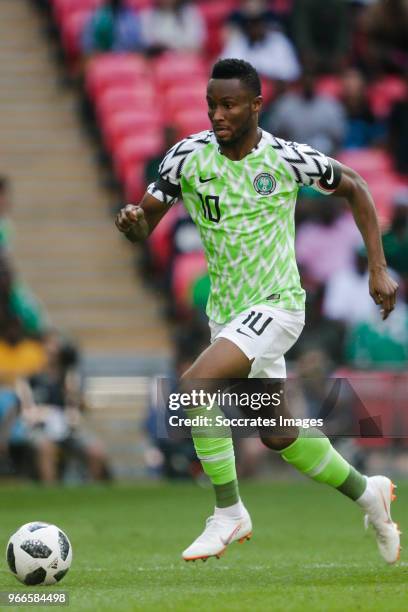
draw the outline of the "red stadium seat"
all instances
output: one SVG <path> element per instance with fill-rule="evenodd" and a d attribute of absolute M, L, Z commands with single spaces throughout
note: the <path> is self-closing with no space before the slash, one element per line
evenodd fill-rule
<path fill-rule="evenodd" d="M 386 372 L 375 372 L 355 371 L 344 368 L 336 372 L 336 377 L 346 378 L 355 394 L 355 402 L 351 407 L 354 415 L 357 434 L 366 428 L 370 429 L 370 425 L 375 425 L 374 430 L 378 429 L 384 437 L 366 437 L 358 438 L 358 445 L 367 448 L 381 448 L 388 447 L 391 443 L 398 430 L 396 415 L 394 408 L 394 374 Z"/>
<path fill-rule="evenodd" d="M 71 69 L 75 69 L 75 63 L 81 55 L 81 35 L 86 23 L 90 18 L 92 10 L 86 9 L 80 9 L 68 14 L 61 23 L 61 41 L 69 64 Z"/>
<path fill-rule="evenodd" d="M 403 98 L 407 92 L 407 86 L 403 79 L 390 75 L 372 84 L 369 88 L 368 95 L 371 109 L 375 116 L 379 118 L 386 118 L 390 112 L 392 105 L 397 101 Z"/>
<path fill-rule="evenodd" d="M 106 117 L 115 113 L 123 111 L 145 110 L 150 108 L 154 108 L 155 100 L 155 94 L 154 90 L 148 82 L 143 85 L 130 87 L 116 87 L 107 89 L 95 102 L 96 109 L 100 124 L 102 125 L 106 123 Z"/>
<path fill-rule="evenodd" d="M 124 194 L 126 202 L 135 204 L 139 203 L 143 196 L 146 188 L 144 177 L 144 168 L 145 166 L 143 162 L 138 162 L 134 163 L 128 163 L 125 169 L 125 173 L 122 179 L 124 190 Z"/>
<path fill-rule="evenodd" d="M 266 78 L 261 78 L 261 90 L 264 102 L 264 105 L 266 105 L 270 102 L 271 102 L 275 94 L 275 87 L 274 82 Z"/>
<path fill-rule="evenodd" d="M 122 54 L 104 54 L 96 57 L 91 60 L 87 68 L 86 75 L 86 87 L 91 97 L 94 98 L 98 97 L 109 87 L 114 86 L 129 87 L 137 84 L 143 81 L 143 84 L 149 80 L 149 67 L 146 60 L 142 55 L 124 53 Z"/>
<path fill-rule="evenodd" d="M 334 75 L 327 75 L 319 78 L 316 84 L 316 88 L 318 93 L 326 96 L 336 98 L 340 98 L 343 88 L 342 82 L 341 78 Z"/>
<path fill-rule="evenodd" d="M 149 238 L 149 243 L 150 251 L 152 255 L 155 268 L 158 273 L 162 273 L 165 270 L 170 258 L 172 246 L 172 229 L 177 219 L 182 212 L 183 203 L 175 203 L 169 210 L 156 227 L 154 231 Z"/>
<path fill-rule="evenodd" d="M 367 181 L 374 177 L 375 178 L 384 173 L 390 172 L 392 168 L 392 161 L 389 155 L 386 151 L 379 149 L 353 149 L 341 152 L 338 157 L 339 161 L 352 168 L 362 176 Z"/>
<path fill-rule="evenodd" d="M 391 174 L 378 175 L 376 178 L 372 178 L 368 183 L 369 188 L 375 203 L 381 226 L 386 227 L 389 223 L 391 219 L 394 199 L 397 193 L 401 190 L 407 188 L 408 182 L 397 175 Z"/>
<path fill-rule="evenodd" d="M 148 8 L 154 4 L 153 0 L 125 0 L 125 4 L 129 7 L 137 11 L 147 8 Z"/>
<path fill-rule="evenodd" d="M 66 19 L 68 15 L 78 11 L 85 10 L 93 11 L 104 3 L 104 0 L 52 0 L 52 7 L 56 22 L 60 25 Z"/>
<path fill-rule="evenodd" d="M 177 131 L 177 137 L 181 139 L 192 134 L 198 133 L 202 131 L 211 129 L 211 125 L 208 117 L 205 111 L 197 109 L 197 110 L 191 109 L 193 110 L 185 110 L 181 111 L 175 116 L 174 121 Z"/>
<path fill-rule="evenodd" d="M 191 311 L 191 296 L 190 294 L 193 282 L 206 271 L 207 265 L 203 251 L 178 256 L 174 262 L 172 280 L 172 292 L 177 312 L 181 315 Z"/>
<path fill-rule="evenodd" d="M 161 92 L 177 83 L 187 83 L 197 79 L 197 78 L 208 79 L 208 68 L 202 56 L 192 53 L 185 53 L 167 52 L 154 61 L 153 66 L 153 72 L 159 91 Z"/>
<path fill-rule="evenodd" d="M 163 98 L 163 112 L 169 123 L 172 122 L 177 114 L 185 109 L 190 109 L 199 110 L 206 114 L 207 113 L 206 92 L 207 81 L 199 80 L 190 84 L 180 84 L 173 87 L 168 90 Z"/>
<path fill-rule="evenodd" d="M 119 179 L 124 180 L 128 174 L 128 169 L 132 164 L 136 165 L 149 159 L 161 153 L 164 145 L 163 140 L 163 135 L 162 130 L 151 129 L 136 136 L 130 136 L 118 142 L 118 147 L 113 150 L 113 161 L 116 174 Z"/>
<path fill-rule="evenodd" d="M 135 136 L 139 134 L 141 130 L 144 131 L 150 129 L 160 129 L 162 125 L 162 118 L 159 113 L 149 109 L 144 109 L 140 110 L 134 110 L 124 111 L 104 116 L 105 123 L 101 125 L 106 145 L 108 151 L 112 151 L 117 145 L 119 141 L 128 136 Z"/>
<path fill-rule="evenodd" d="M 347 150 L 341 153 L 338 157 L 339 161 L 351 167 L 363 177 L 367 182 L 374 199 L 382 227 L 387 225 L 391 218 L 394 197 L 398 191 L 407 186 L 407 181 L 395 174 L 392 168 L 392 161 L 389 155 L 385 151 L 377 149 L 360 149 L 356 150 Z"/>
<path fill-rule="evenodd" d="M 223 40 L 222 39 L 222 29 L 228 16 L 237 6 L 237 2 L 234 0 L 223 0 L 222 2 L 215 0 L 207 0 L 198 3 L 198 7 L 206 23 L 207 29 L 206 51 L 209 58 L 214 58 L 219 55 L 222 49 Z"/>

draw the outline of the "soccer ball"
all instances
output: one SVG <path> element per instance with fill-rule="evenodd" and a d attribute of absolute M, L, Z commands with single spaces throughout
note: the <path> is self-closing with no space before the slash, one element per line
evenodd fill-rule
<path fill-rule="evenodd" d="M 66 534 L 56 526 L 42 522 L 31 522 L 20 527 L 11 537 L 7 545 L 6 554 L 7 562 L 11 571 L 19 581 L 27 585 L 49 585 L 60 581 L 69 570 L 72 560 L 72 547 Z"/>

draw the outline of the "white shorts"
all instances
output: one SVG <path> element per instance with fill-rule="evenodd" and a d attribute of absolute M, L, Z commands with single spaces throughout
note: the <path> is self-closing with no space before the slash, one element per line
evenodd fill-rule
<path fill-rule="evenodd" d="M 299 338 L 305 323 L 305 316 L 304 311 L 292 311 L 267 305 L 258 305 L 247 309 L 226 324 L 218 324 L 213 321 L 209 322 L 211 333 L 211 343 L 221 337 L 226 338 L 238 346 L 247 357 L 253 361 L 249 376 L 251 378 L 286 378 L 285 354 Z"/>

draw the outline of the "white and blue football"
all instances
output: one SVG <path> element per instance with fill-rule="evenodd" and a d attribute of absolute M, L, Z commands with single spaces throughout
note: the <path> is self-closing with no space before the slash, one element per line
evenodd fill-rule
<path fill-rule="evenodd" d="M 19 581 L 27 585 L 50 585 L 58 582 L 67 574 L 72 562 L 72 546 L 66 534 L 55 525 L 42 522 L 31 522 L 20 527 L 11 537 L 7 545 L 6 557 L 9 568 Z"/>

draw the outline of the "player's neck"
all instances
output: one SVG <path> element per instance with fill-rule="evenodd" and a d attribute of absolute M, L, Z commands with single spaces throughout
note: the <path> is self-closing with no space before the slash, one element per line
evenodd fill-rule
<path fill-rule="evenodd" d="M 220 144 L 220 150 L 223 155 L 233 161 L 239 161 L 248 155 L 259 143 L 262 137 L 262 130 L 256 125 L 253 130 L 248 131 L 240 140 L 230 145 Z"/>

